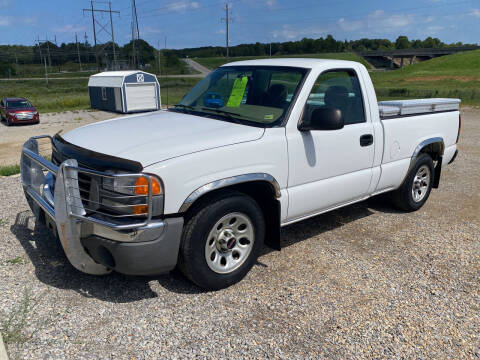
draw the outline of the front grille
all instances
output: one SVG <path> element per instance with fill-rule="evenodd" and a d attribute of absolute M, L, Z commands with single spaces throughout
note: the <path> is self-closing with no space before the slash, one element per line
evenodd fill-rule
<path fill-rule="evenodd" d="M 92 180 L 93 176 L 81 173 L 78 173 L 78 182 L 80 194 L 82 201 L 83 205 L 86 209 L 90 209 L 92 204 L 84 199 L 92 200 L 91 195 Z M 52 155 L 52 162 L 58 166 L 64 161 L 68 158 L 64 156 L 53 148 Z M 82 163 L 78 163 L 78 166 L 84 168 L 94 170 L 96 170 L 87 165 Z M 95 184 L 99 184 L 98 180 Z"/>
<path fill-rule="evenodd" d="M 78 171 L 78 183 L 81 200 L 87 216 L 96 216 L 120 219 L 137 218 L 145 218 L 147 214 L 125 214 L 126 209 L 132 210 L 133 205 L 144 205 L 147 201 L 147 196 L 129 195 L 122 195 L 102 188 L 102 176 L 87 174 Z M 52 162 L 58 166 L 68 158 L 53 148 L 52 155 Z M 98 170 L 91 166 L 78 161 L 78 167 L 91 170 Z M 110 204 L 114 203 L 116 205 L 105 205 L 104 201 Z"/>

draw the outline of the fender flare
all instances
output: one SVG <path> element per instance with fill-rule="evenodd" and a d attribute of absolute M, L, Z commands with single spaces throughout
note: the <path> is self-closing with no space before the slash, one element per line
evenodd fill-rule
<path fill-rule="evenodd" d="M 439 144 L 440 148 L 439 149 L 439 158 L 436 166 L 434 170 L 435 174 L 434 175 L 434 181 L 432 185 L 433 188 L 438 188 L 440 180 L 442 165 L 442 160 L 445 148 L 444 138 L 440 137 L 429 138 L 424 140 L 417 145 L 412 155 L 409 168 L 405 177 L 406 178 L 410 172 L 415 163 L 417 158 L 423 149 L 428 146 L 434 144 Z"/>
<path fill-rule="evenodd" d="M 264 173 L 251 173 L 247 174 L 239 175 L 217 180 L 204 185 L 198 188 L 190 194 L 179 209 L 179 213 L 183 213 L 187 211 L 194 202 L 202 196 L 212 191 L 234 185 L 251 182 L 260 181 L 265 181 L 271 184 L 274 190 L 276 200 L 277 198 L 278 200 L 281 196 L 280 186 L 274 177 L 268 174 Z"/>

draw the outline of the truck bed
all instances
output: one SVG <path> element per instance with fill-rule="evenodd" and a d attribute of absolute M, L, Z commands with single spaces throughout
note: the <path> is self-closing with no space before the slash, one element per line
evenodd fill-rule
<path fill-rule="evenodd" d="M 449 111 L 458 111 L 461 100 L 459 99 L 431 98 L 433 99 L 430 99 L 395 100 L 378 102 L 379 110 L 381 119 L 385 120 L 402 116 L 407 116 L 427 114 Z"/>

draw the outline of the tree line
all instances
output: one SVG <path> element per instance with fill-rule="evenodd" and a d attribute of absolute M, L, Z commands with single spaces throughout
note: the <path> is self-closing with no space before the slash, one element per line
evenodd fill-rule
<path fill-rule="evenodd" d="M 333 52 L 356 52 L 372 50 L 385 50 L 415 48 L 432 48 L 472 46 L 477 44 L 464 44 L 460 42 L 447 44 L 436 38 L 429 37 L 423 40 L 411 40 L 406 36 L 399 36 L 394 42 L 387 39 L 366 39 L 343 41 L 337 40 L 331 35 L 317 39 L 305 38 L 298 41 L 242 44 L 230 47 L 230 56 L 258 56 L 281 55 L 307 54 Z M 114 47 L 118 59 L 128 63 L 133 59 L 133 42 L 131 41 L 122 46 L 110 43 L 93 46 L 86 41 L 81 43 L 63 43 L 59 45 L 52 42 L 46 42 L 35 46 L 13 45 L 0 45 L 0 74 L 7 68 L 11 71 L 16 71 L 12 64 L 42 64 L 46 61 L 48 66 L 60 66 L 70 63 L 78 63 L 78 58 L 80 53 L 80 61 L 85 64 L 95 64 L 97 52 L 99 65 L 102 69 L 113 60 L 113 51 Z M 181 66 L 179 58 L 187 57 L 218 57 L 225 56 L 225 47 L 219 46 L 207 46 L 209 47 L 188 48 L 177 50 L 162 50 L 162 66 L 169 67 Z M 135 41 L 136 56 L 140 65 L 156 66 L 158 51 L 146 41 L 140 39 Z"/>
<path fill-rule="evenodd" d="M 229 48 L 229 53 L 231 57 L 242 56 L 255 56 L 282 55 L 345 52 L 359 52 L 373 50 L 388 50 L 414 48 L 435 48 L 452 47 L 475 46 L 477 44 L 464 44 L 460 42 L 447 44 L 436 38 L 429 37 L 423 40 L 417 39 L 413 40 L 409 40 L 407 36 L 399 36 L 394 42 L 387 39 L 368 39 L 366 38 L 358 40 L 342 41 L 334 39 L 333 35 L 329 35 L 324 38 L 322 37 L 318 39 L 304 38 L 298 41 L 281 42 L 244 44 L 233 46 Z M 190 48 L 173 51 L 180 57 L 214 57 L 225 56 L 225 47 L 211 47 Z"/>

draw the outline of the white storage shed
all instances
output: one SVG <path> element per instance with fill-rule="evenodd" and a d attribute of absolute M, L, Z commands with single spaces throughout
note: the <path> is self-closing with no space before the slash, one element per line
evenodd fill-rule
<path fill-rule="evenodd" d="M 91 76 L 88 83 L 91 107 L 96 109 L 126 113 L 160 110 L 161 108 L 160 86 L 155 75 L 141 71 L 111 71 L 96 74 Z"/>

